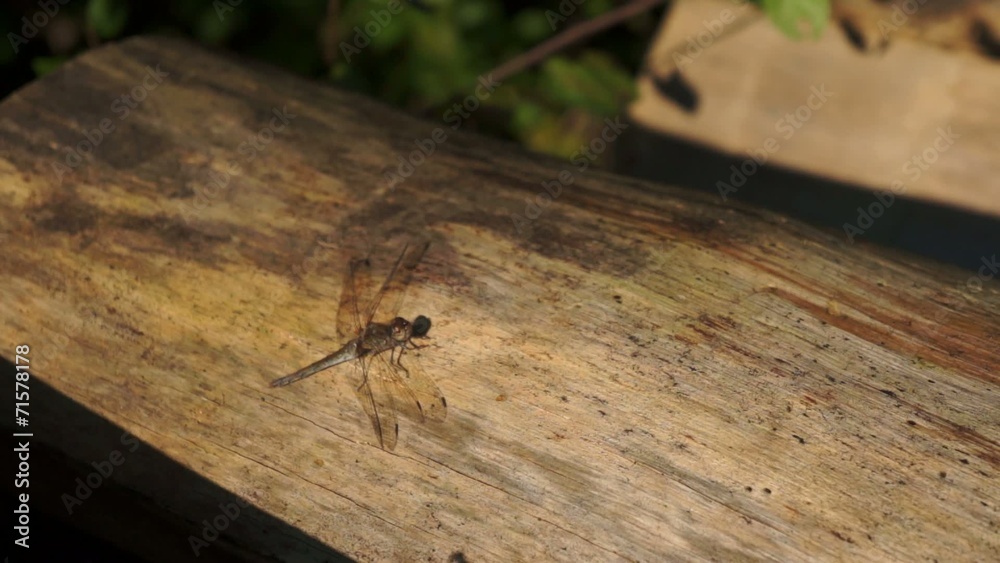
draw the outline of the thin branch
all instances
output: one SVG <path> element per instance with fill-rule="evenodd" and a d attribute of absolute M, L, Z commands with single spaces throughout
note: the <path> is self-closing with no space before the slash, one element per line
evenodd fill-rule
<path fill-rule="evenodd" d="M 536 65 L 555 53 L 632 17 L 648 10 L 666 0 L 633 0 L 628 3 L 592 19 L 573 26 L 563 32 L 493 69 L 488 75 L 492 74 L 493 80 L 501 81 Z"/>

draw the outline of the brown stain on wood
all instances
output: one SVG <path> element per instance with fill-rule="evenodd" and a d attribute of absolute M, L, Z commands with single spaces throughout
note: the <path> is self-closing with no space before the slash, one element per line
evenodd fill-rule
<path fill-rule="evenodd" d="M 864 304 L 857 300 L 848 300 L 843 294 L 837 297 L 884 326 L 894 329 L 893 331 L 871 324 L 830 314 L 822 305 L 812 303 L 789 292 L 774 287 L 770 291 L 837 328 L 853 334 L 881 347 L 906 355 L 925 358 L 942 367 L 961 370 L 965 374 L 977 378 L 990 385 L 1000 385 L 1000 375 L 986 367 L 1000 362 L 1000 355 L 995 354 L 985 347 L 976 347 L 970 344 L 962 347 L 958 350 L 942 351 L 907 336 L 900 336 L 907 321 L 898 315 L 885 313 L 870 307 L 864 308 Z"/>

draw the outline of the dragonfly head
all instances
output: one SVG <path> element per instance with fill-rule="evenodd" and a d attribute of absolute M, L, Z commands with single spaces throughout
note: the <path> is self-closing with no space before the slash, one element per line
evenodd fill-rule
<path fill-rule="evenodd" d="M 415 337 L 419 338 L 425 336 L 430 328 L 430 318 L 420 315 L 411 323 L 405 319 L 400 317 L 394 318 L 391 324 L 392 338 L 398 342 L 406 342 Z"/>

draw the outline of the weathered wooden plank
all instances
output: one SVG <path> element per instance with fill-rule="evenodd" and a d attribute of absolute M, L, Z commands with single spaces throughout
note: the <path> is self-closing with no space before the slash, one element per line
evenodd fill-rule
<path fill-rule="evenodd" d="M 581 174 L 519 232 L 512 221 L 564 165 L 435 123 L 408 118 L 367 100 L 163 39 L 135 39 L 93 51 L 0 104 L 0 222 L 5 243 L 0 324 L 5 359 L 15 343 L 31 343 L 35 377 L 138 437 L 173 461 L 254 506 L 226 536 L 249 552 L 291 560 L 320 560 L 309 538 L 363 560 L 442 560 L 459 551 L 471 560 L 576 559 L 911 559 L 984 560 L 998 556 L 998 349 L 1000 297 L 996 282 L 904 255 L 856 245 L 769 213 L 594 171 Z M 367 226 L 382 266 L 409 236 L 425 234 L 433 240 L 403 310 L 432 317 L 434 346 L 421 356 L 449 400 L 444 424 L 403 423 L 395 453 L 380 451 L 346 377 L 335 371 L 277 390 L 267 383 L 330 352 L 343 268 L 360 226 Z M 137 457 L 113 475 L 115 485 L 156 501 L 196 532 L 216 498 L 208 487 L 160 474 L 154 458 Z M 36 439 L 84 464 L 101 458 L 107 445 L 65 416 Z M 383 175 L 439 127 L 447 137 L 408 179 L 390 188 Z M 105 119 L 114 125 L 85 162 L 58 178 L 52 166 Z M 124 117 L 113 100 L 141 84 L 150 67 L 167 73 Z M 272 516 L 301 529 L 303 534 L 266 534 Z M 271 139 L 251 151 L 253 137 Z"/>

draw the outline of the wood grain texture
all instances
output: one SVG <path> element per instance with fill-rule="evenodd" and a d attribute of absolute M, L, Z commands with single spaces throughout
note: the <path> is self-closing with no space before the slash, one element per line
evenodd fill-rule
<path fill-rule="evenodd" d="M 911 39 L 910 32 L 934 12 L 933 3 L 921 5 L 914 17 L 887 17 L 865 27 L 884 31 L 892 45 L 874 52 L 860 52 L 838 25 L 830 24 L 819 39 L 790 40 L 751 3 L 735 4 L 726 0 L 677 0 L 647 55 L 648 72 L 639 79 L 639 96 L 629 109 L 630 117 L 646 128 L 748 159 L 751 151 L 770 164 L 874 190 L 892 190 L 895 195 L 941 204 L 995 217 L 1000 215 L 1000 184 L 992 180 L 1000 174 L 1000 159 L 995 158 L 1000 141 L 1000 78 L 996 60 L 966 52 L 949 51 Z M 698 107 L 686 108 L 664 94 L 663 85 L 672 80 L 682 82 Z M 983 3 L 983 14 L 1000 5 L 995 0 Z"/>
<path fill-rule="evenodd" d="M 322 554 L 287 535 L 267 533 L 265 514 L 290 524 L 318 542 L 361 560 L 443 560 L 460 551 L 468 560 L 986 560 L 1000 558 L 1000 376 L 1000 292 L 996 282 L 911 257 L 855 244 L 770 213 L 591 170 L 586 172 L 436 123 L 416 120 L 364 99 L 164 39 L 139 38 L 97 49 L 9 97 L 0 106 L 0 216 L 4 241 L 0 335 L 5 359 L 19 342 L 32 344 L 36 377 L 256 508 L 227 532 L 247 552 L 285 560 L 322 560 Z M 441 424 L 402 423 L 395 453 L 380 451 L 350 383 L 335 370 L 286 388 L 269 389 L 268 382 L 326 355 L 338 345 L 333 324 L 346 257 L 359 245 L 365 232 L 384 266 L 408 237 L 425 233 L 433 242 L 417 272 L 402 312 L 431 316 L 433 345 L 420 358 L 448 398 L 448 418 Z M 138 458 L 114 474 L 114 481 L 197 528 L 213 501 Z M 85 463 L 108 456 L 84 429 L 62 420 L 39 440 Z M 389 189 L 383 175 L 439 127 L 448 137 L 407 180 Z M 52 166 L 106 117 L 116 125 L 86 160 L 59 180 Z M 511 220 L 565 168 L 575 180 L 519 233 Z M 156 66 L 169 74 L 122 120 L 111 105 Z M 272 123 L 275 107 L 295 116 L 252 156 L 242 143 Z M 211 189 L 232 162 L 239 165 L 223 188 Z"/>

